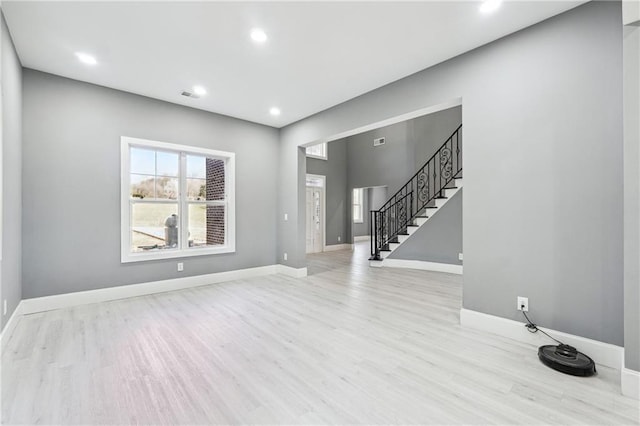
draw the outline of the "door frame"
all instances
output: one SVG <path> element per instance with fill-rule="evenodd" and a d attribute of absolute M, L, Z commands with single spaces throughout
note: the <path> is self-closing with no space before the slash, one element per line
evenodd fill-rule
<path fill-rule="evenodd" d="M 326 184 L 326 175 L 320 175 L 307 173 L 305 177 L 317 178 L 322 180 L 323 184 L 321 193 L 322 193 L 321 199 L 322 205 L 322 248 L 321 252 L 324 252 L 326 248 L 326 189 L 327 191 Z M 306 212 L 305 214 L 305 222 L 306 220 Z M 307 188 L 306 184 L 304 188 Z M 306 225 L 305 227 L 305 233 L 306 231 Z M 305 196 L 306 198 L 306 191 Z"/>

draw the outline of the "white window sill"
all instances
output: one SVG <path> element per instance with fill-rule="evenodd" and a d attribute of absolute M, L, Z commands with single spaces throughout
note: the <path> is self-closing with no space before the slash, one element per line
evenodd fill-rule
<path fill-rule="evenodd" d="M 306 157 L 316 159 L 328 161 L 328 157 L 319 156 L 310 154 L 306 154 Z"/>
<path fill-rule="evenodd" d="M 169 250 L 171 249 L 143 252 L 122 254 L 121 259 L 121 263 L 127 263 L 166 259 L 183 258 L 207 255 L 211 255 L 235 252 L 235 247 L 227 246 L 220 246 L 222 247 L 208 248 L 191 248 L 184 250 Z"/>

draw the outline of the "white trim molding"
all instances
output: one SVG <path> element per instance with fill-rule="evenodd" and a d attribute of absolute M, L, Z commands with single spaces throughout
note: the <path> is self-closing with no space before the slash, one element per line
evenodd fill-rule
<path fill-rule="evenodd" d="M 640 400 L 640 372 L 631 369 L 623 368 L 621 371 L 621 390 L 623 395 L 632 398 Z"/>
<path fill-rule="evenodd" d="M 307 276 L 307 268 L 295 268 L 279 264 L 265 266 L 179 278 L 134 284 L 56 295 L 27 299 L 23 299 L 17 306 L 9 320 L 0 334 L 1 350 L 4 349 L 21 317 L 24 315 L 76 306 L 122 299 L 172 291 L 215 284 L 230 281 L 277 274 L 281 274 L 296 278 L 302 278 Z"/>
<path fill-rule="evenodd" d="M 525 328 L 525 323 L 463 308 L 460 311 L 460 324 L 465 327 L 491 333 L 536 346 L 554 343 L 541 333 L 531 333 Z M 587 354 L 599 365 L 614 368 L 620 370 L 623 364 L 624 349 L 619 346 L 598 341 L 550 329 L 544 327 L 544 330 L 550 333 L 562 341 L 575 347 L 580 351 Z"/>
<path fill-rule="evenodd" d="M 323 251 L 326 252 L 344 250 L 351 250 L 352 248 L 352 244 L 344 243 L 346 244 L 343 244 L 325 245 Z"/>
<path fill-rule="evenodd" d="M 285 275 L 296 278 L 303 278 L 307 276 L 307 267 L 301 268 L 294 268 L 283 264 L 273 265 L 276 266 L 276 272 Z"/>
<path fill-rule="evenodd" d="M 299 277 L 306 276 L 306 268 L 297 269 L 281 265 L 269 265 L 265 266 L 179 278 L 134 284 L 56 295 L 21 300 L 21 314 L 27 314 L 82 305 L 166 292 L 214 284 L 223 282 L 257 277 L 281 273 L 285 275 Z"/>
<path fill-rule="evenodd" d="M 366 235 L 362 236 L 355 236 L 354 238 L 354 242 L 366 241 L 370 241 L 371 237 L 369 235 Z"/>
<path fill-rule="evenodd" d="M 3 351 L 9 340 L 9 339 L 23 314 L 23 303 L 24 302 L 20 301 L 6 324 L 4 328 L 0 333 L 0 351 Z"/>
<path fill-rule="evenodd" d="M 461 265 L 449 264 L 432 262 L 413 260 L 405 260 L 401 259 L 385 258 L 383 262 L 377 261 L 370 261 L 371 266 L 398 268 L 414 269 L 448 273 L 462 275 L 463 273 L 463 266 Z"/>

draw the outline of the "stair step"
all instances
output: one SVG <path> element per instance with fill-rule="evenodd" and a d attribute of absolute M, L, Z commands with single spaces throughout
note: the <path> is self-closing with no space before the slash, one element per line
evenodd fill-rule
<path fill-rule="evenodd" d="M 435 199 L 435 203 L 436 207 L 441 207 L 445 204 L 447 200 L 446 197 L 441 197 L 443 198 L 437 198 Z"/>
<path fill-rule="evenodd" d="M 416 218 L 416 220 L 415 220 L 418 226 L 420 226 L 424 224 L 429 219 L 426 217 L 418 217 L 420 218 Z"/>

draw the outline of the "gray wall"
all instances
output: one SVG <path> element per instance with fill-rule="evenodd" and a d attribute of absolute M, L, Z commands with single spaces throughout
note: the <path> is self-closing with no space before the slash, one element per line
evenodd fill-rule
<path fill-rule="evenodd" d="M 347 178 L 346 180 L 347 161 L 346 148 L 344 144 L 333 142 L 328 144 L 327 150 L 327 160 L 317 159 L 306 157 L 306 172 L 310 174 L 322 175 L 326 176 L 326 231 L 325 241 L 326 245 L 342 244 L 346 242 L 350 242 L 350 230 L 348 221 L 348 217 L 350 198 L 347 189 Z M 337 241 L 339 236 L 342 241 Z M 303 215 L 303 221 L 306 219 Z"/>
<path fill-rule="evenodd" d="M 334 143 L 343 143 L 347 145 L 348 165 L 348 186 L 352 188 L 381 186 L 388 186 L 390 195 L 395 193 L 415 171 L 413 155 L 413 140 L 409 139 L 408 122 L 403 122 L 349 137 Z M 373 138 L 386 137 L 386 144 L 374 148 Z"/>
<path fill-rule="evenodd" d="M 640 70 L 640 28 L 636 25 L 626 25 L 623 30 L 624 68 L 624 201 L 624 281 L 625 367 L 640 372 L 640 318 L 638 306 L 640 306 L 640 130 L 640 86 L 639 82 Z"/>
<path fill-rule="evenodd" d="M 404 243 L 388 256 L 394 259 L 413 260 L 462 265 L 458 255 L 462 252 L 463 237 L 462 232 L 462 215 L 463 211 L 462 200 L 462 188 L 425 224 L 420 228 Z"/>
<path fill-rule="evenodd" d="M 299 145 L 423 108 L 462 99 L 465 144 L 463 210 L 465 270 L 463 307 L 511 319 L 522 320 L 514 302 L 517 296 L 529 296 L 531 316 L 543 326 L 617 345 L 623 344 L 622 107 L 622 56 L 621 7 L 619 2 L 591 2 L 480 48 L 366 94 L 281 129 L 278 213 L 290 212 L 290 221 L 279 229 L 278 247 L 290 254 L 287 265 L 305 266 L 303 200 L 300 196 L 305 174 L 300 174 Z"/>
<path fill-rule="evenodd" d="M 1 300 L 7 300 L 7 314 L 1 317 L 1 329 L 5 325 L 21 299 L 22 295 L 22 282 L 21 271 L 22 267 L 21 248 L 22 181 L 21 177 L 22 151 L 22 70 L 20 62 L 17 56 L 3 16 L 1 16 L 1 46 L 0 59 L 1 63 L 2 105 L 2 176 L 2 256 L 0 266 Z M 3 305 L 0 300 L 0 313 Z"/>
<path fill-rule="evenodd" d="M 455 130 L 461 123 L 463 109 L 459 106 L 359 134 L 344 139 L 347 145 L 349 188 L 384 186 L 388 187 L 390 196 L 403 186 L 412 175 L 424 164 Z M 373 147 L 373 139 L 385 136 L 386 144 L 377 147 Z"/>
<path fill-rule="evenodd" d="M 23 296 L 27 298 L 267 265 L 275 263 L 276 233 L 274 229 L 275 217 L 278 130 L 268 127 L 47 74 L 24 69 L 24 85 L 23 256 L 25 267 L 23 273 Z M 120 139 L 122 135 L 236 152 L 236 253 L 184 258 L 184 272 L 176 272 L 177 259 L 120 264 Z"/>
<path fill-rule="evenodd" d="M 384 186 L 374 187 L 369 189 L 370 199 L 370 210 L 379 210 L 389 198 L 388 187 Z"/>
<path fill-rule="evenodd" d="M 415 169 L 420 168 L 453 133 L 462 123 L 462 106 L 452 108 L 431 114 L 424 117 L 411 120 L 412 125 L 409 129 L 410 135 L 414 142 L 414 151 Z M 462 139 L 460 134 L 460 143 L 462 143 Z"/>

